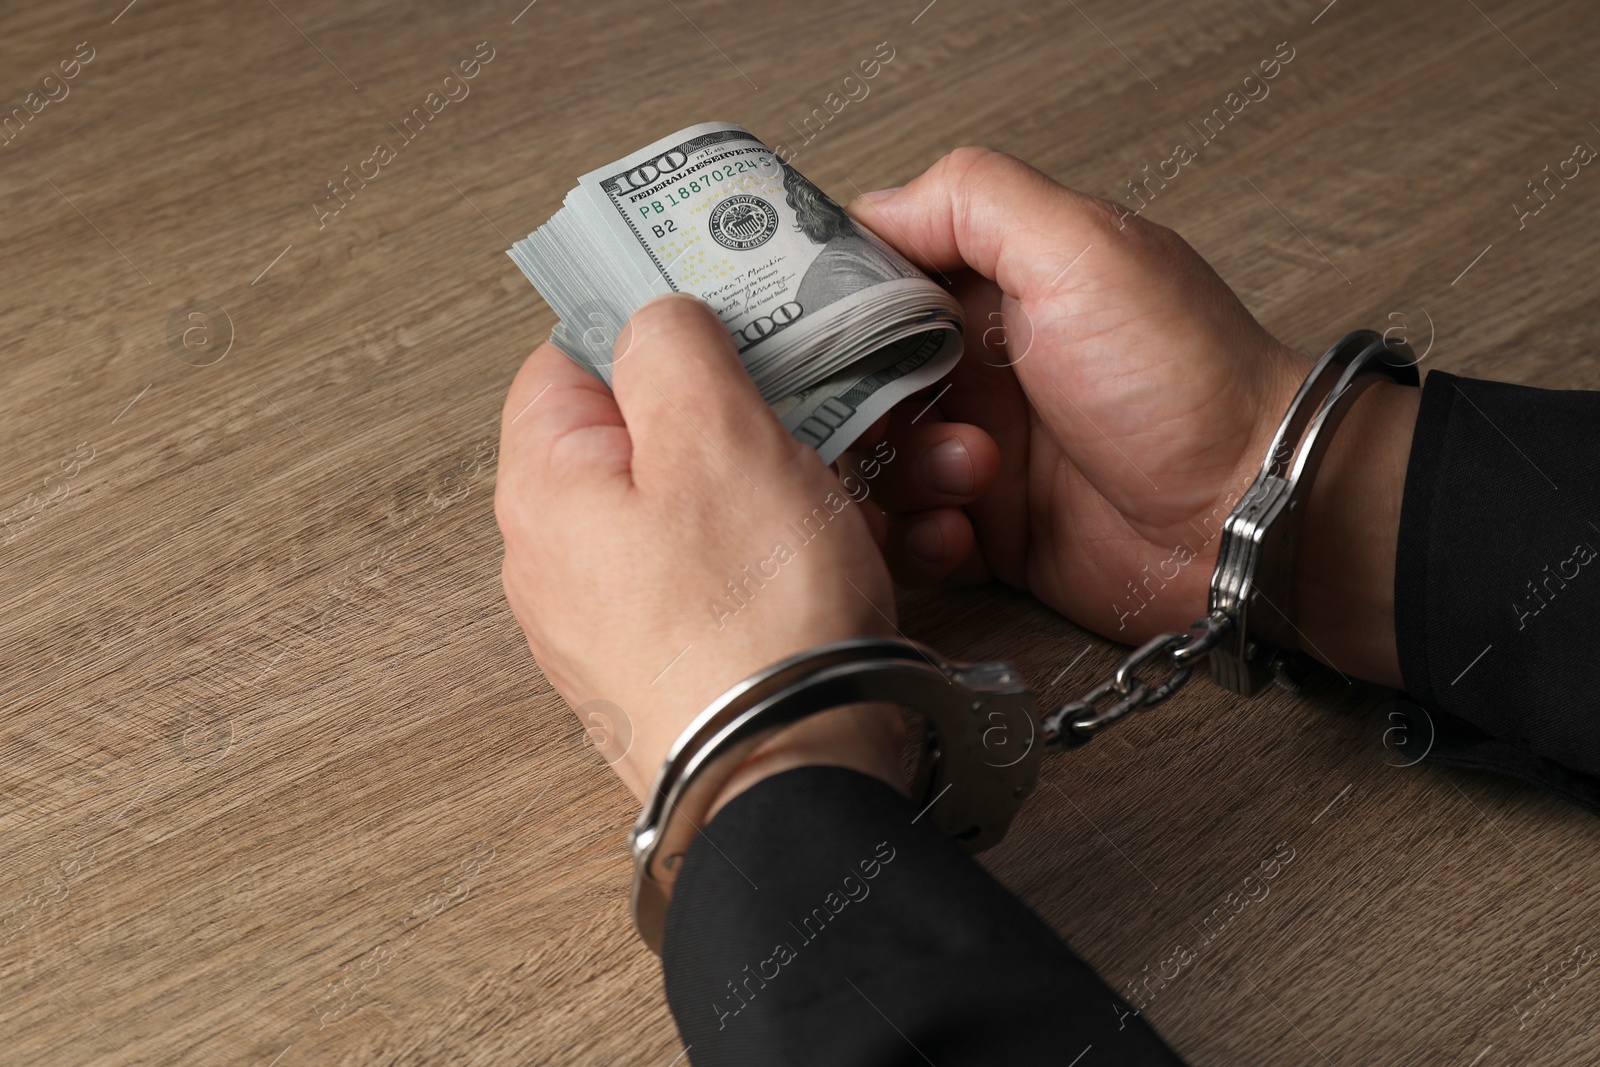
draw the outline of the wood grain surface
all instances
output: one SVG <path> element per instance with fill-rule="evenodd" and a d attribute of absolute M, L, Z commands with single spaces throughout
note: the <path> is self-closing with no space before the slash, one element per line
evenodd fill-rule
<path fill-rule="evenodd" d="M 0 464 L 0 1061 L 9 1064 L 672 1064 L 682 1053 L 653 958 L 629 929 L 625 832 L 635 810 L 535 666 L 502 597 L 492 495 L 500 407 L 511 376 L 553 318 L 502 251 L 551 215 L 577 175 L 690 122 L 725 118 L 797 150 L 796 165 L 839 198 L 904 181 L 956 145 L 982 142 L 1015 153 L 1077 188 L 1119 199 L 1220 107 L 1227 123 L 1149 202 L 1147 215 L 1183 232 L 1278 336 L 1310 352 L 1357 325 L 1401 328 L 1433 367 L 1551 387 L 1600 387 L 1594 236 L 1600 223 L 1600 171 L 1529 189 L 1600 137 L 1595 7 L 1538 0 L 1349 0 L 736 2 L 721 0 L 386 1 L 58 0 L 0 12 Z M 1202 684 L 1086 749 L 1054 758 L 1010 838 L 983 861 L 1119 988 L 1144 987 L 1147 1017 L 1194 1064 L 1579 1064 L 1599 1060 L 1595 818 L 1513 782 L 1388 759 L 1369 737 L 1390 694 L 1335 678 L 1298 697 L 1277 690 L 1248 704 Z M 1011 657 L 1055 699 L 1103 677 L 1120 650 L 1010 590 L 906 594 L 904 628 L 955 658 Z M 864 97 L 827 113 L 828 95 L 884 41 L 894 50 Z M 1285 41 L 1294 58 L 1236 115 L 1226 101 Z M 1281 841 L 1293 857 L 1241 908 L 1242 883 Z"/>

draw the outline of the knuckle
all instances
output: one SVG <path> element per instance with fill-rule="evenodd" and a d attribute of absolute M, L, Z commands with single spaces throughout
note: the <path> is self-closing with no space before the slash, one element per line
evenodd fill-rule
<path fill-rule="evenodd" d="M 977 166 L 1003 165 L 1008 161 L 1014 161 L 1014 157 L 991 147 L 983 145 L 963 145 L 949 152 L 941 161 L 944 166 L 958 172 L 965 172 Z"/>
<path fill-rule="evenodd" d="M 493 508 L 497 523 L 502 535 L 502 539 L 508 541 L 516 526 L 514 491 L 509 484 L 509 475 L 497 477 L 493 501 Z"/>
<path fill-rule="evenodd" d="M 1194 269 L 1196 261 L 1203 262 L 1196 251 L 1180 234 L 1168 227 L 1154 222 L 1144 221 L 1138 230 L 1137 237 L 1146 249 L 1163 263 Z"/>
<path fill-rule="evenodd" d="M 1083 194 L 1087 214 L 1094 225 L 1104 233 L 1117 232 L 1125 234 L 1130 230 L 1140 231 L 1144 228 L 1153 225 L 1138 215 L 1117 204 L 1103 198 L 1088 194 Z"/>

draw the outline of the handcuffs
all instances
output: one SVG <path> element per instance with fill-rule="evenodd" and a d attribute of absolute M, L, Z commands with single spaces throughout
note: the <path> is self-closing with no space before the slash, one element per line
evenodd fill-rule
<path fill-rule="evenodd" d="M 773 665 L 731 687 L 690 724 L 672 746 L 630 836 L 634 868 L 632 908 L 637 931 L 652 951 L 660 954 L 673 883 L 715 797 L 744 760 L 771 735 L 799 720 L 847 704 L 881 701 L 919 712 L 925 724 L 910 793 L 921 814 L 972 853 L 997 844 L 1035 783 L 1044 746 L 1076 747 L 1131 713 L 1166 701 L 1186 683 L 1200 659 L 1209 658 L 1214 682 L 1246 698 L 1297 663 L 1293 567 L 1311 486 L 1335 429 L 1363 391 L 1380 380 L 1415 386 L 1421 382 L 1408 346 L 1369 329 L 1347 334 L 1321 357 L 1291 402 L 1256 479 L 1225 520 L 1206 614 L 1183 633 L 1160 634 L 1126 656 L 1109 680 L 1041 718 L 1036 717 L 1037 695 L 1007 662 L 957 664 L 910 640 L 863 638 L 822 645 Z M 1157 685 L 1139 676 L 1146 664 L 1163 656 L 1170 673 Z"/>

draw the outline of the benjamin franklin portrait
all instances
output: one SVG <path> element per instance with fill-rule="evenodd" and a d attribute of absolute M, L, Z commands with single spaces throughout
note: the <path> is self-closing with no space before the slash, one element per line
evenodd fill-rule
<path fill-rule="evenodd" d="M 871 286 L 902 278 L 917 277 L 916 273 L 878 241 L 864 232 L 846 211 L 787 163 L 783 163 L 783 182 L 786 192 L 786 201 L 796 214 L 798 227 L 810 241 L 825 247 L 805 272 L 796 292 L 796 300 L 810 312 Z"/>

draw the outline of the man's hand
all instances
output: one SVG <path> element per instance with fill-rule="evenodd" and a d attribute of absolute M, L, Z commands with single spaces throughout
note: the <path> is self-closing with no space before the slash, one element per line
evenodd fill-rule
<path fill-rule="evenodd" d="M 850 208 L 870 228 L 935 277 L 947 275 L 967 314 L 966 352 L 932 413 L 892 421 L 888 438 L 902 454 L 879 494 L 891 511 L 890 556 L 897 579 L 909 585 L 997 578 L 1023 588 L 1092 630 L 1131 644 L 1203 616 L 1223 522 L 1259 470 L 1271 437 L 1311 363 L 1267 334 L 1205 261 L 1176 234 L 1104 201 L 1067 189 L 1012 157 L 984 149 L 961 149 L 901 189 L 857 199 Z M 1418 391 L 1382 384 L 1365 394 L 1339 431 L 1314 487 L 1297 571 L 1298 601 L 1291 609 L 1308 651 L 1350 674 L 1400 685 L 1393 633 L 1393 573 L 1400 500 Z"/>
<path fill-rule="evenodd" d="M 731 685 L 774 662 L 819 644 L 851 637 L 894 633 L 894 601 L 888 573 L 870 527 L 878 513 L 858 505 L 834 471 L 784 430 L 743 371 L 726 328 L 702 301 L 678 294 L 650 302 L 636 314 L 617 342 L 613 392 L 549 343 L 538 348 L 518 373 L 504 407 L 495 509 L 505 543 L 503 582 L 507 598 L 546 677 L 572 706 L 603 699 L 621 708 L 631 723 L 632 745 L 612 766 L 635 794 L 644 797 L 673 740 L 706 705 Z M 718 803 L 765 776 L 806 762 L 851 766 L 904 789 L 899 760 L 901 725 L 896 710 L 861 705 L 816 716 L 774 737 L 749 760 Z"/>

